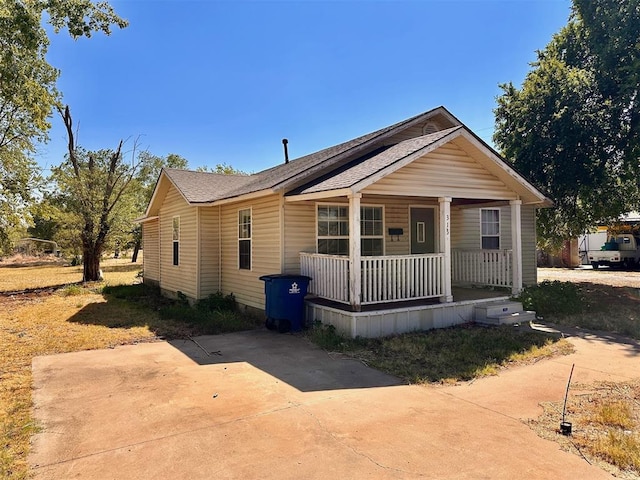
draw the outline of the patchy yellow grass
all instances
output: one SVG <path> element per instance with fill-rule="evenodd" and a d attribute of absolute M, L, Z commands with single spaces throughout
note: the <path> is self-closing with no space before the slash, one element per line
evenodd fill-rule
<path fill-rule="evenodd" d="M 577 453 L 619 478 L 640 479 L 640 380 L 636 380 L 620 383 L 602 382 L 586 385 L 579 384 L 573 385 L 567 403 L 567 420 L 573 423 L 572 437 L 561 435 L 558 431 L 563 406 L 562 402 L 542 403 L 544 414 L 536 420 L 528 422 L 537 433 L 544 438 L 557 441 L 563 449 Z"/>
<path fill-rule="evenodd" d="M 53 263 L 39 266 L 26 266 L 4 265 L 0 262 L 0 292 L 17 291 L 36 288 L 44 288 L 82 282 L 82 266 L 72 266 Z M 130 259 L 107 259 L 100 264 L 103 271 L 106 284 L 115 285 L 133 283 L 142 269 L 142 263 L 132 264 Z"/>
<path fill-rule="evenodd" d="M 37 428 L 31 415 L 32 360 L 35 356 L 111 347 L 117 345 L 153 340 L 155 335 L 148 325 L 156 325 L 158 321 L 156 312 L 146 309 L 141 309 L 123 302 L 108 302 L 95 290 L 102 285 L 93 285 L 86 288 L 65 289 L 53 294 L 44 292 L 38 295 L 17 296 L 0 298 L 0 392 L 0 479 L 26 479 L 29 475 L 27 460 L 31 435 Z M 81 274 L 79 267 L 44 266 L 40 267 L 24 267 L 0 268 L 1 289 L 14 290 L 45 287 L 51 285 L 76 282 L 80 280 Z M 133 282 L 140 265 L 121 266 L 117 265 L 105 265 L 105 276 L 109 282 Z M 124 325 L 119 328 L 113 326 L 119 324 Z"/>

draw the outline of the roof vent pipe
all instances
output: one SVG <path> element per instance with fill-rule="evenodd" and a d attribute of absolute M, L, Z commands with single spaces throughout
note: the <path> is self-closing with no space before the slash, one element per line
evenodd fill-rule
<path fill-rule="evenodd" d="M 288 141 L 285 137 L 285 139 L 282 139 L 282 142 L 284 149 L 285 164 L 288 163 L 289 163 L 288 150 Z"/>

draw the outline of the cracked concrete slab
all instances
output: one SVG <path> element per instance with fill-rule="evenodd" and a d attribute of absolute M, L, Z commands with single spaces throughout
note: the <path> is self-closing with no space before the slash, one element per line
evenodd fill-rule
<path fill-rule="evenodd" d="M 575 337 L 578 349 L 575 355 L 506 372 L 498 376 L 454 387 L 411 386 L 353 360 L 327 354 L 300 337 L 259 330 L 183 341 L 163 342 L 34 358 L 34 413 L 43 430 L 35 436 L 30 461 L 36 479 L 93 478 L 287 479 L 362 478 L 538 479 L 611 478 L 608 474 L 536 436 L 522 421 L 539 411 L 538 403 L 563 394 L 566 383 L 566 365 L 575 360 L 581 362 L 574 375 L 590 378 L 620 375 L 638 368 L 638 354 L 614 342 Z M 603 356 L 612 357 L 603 369 L 590 368 L 602 364 Z M 612 364 L 617 372 L 605 369 Z"/>

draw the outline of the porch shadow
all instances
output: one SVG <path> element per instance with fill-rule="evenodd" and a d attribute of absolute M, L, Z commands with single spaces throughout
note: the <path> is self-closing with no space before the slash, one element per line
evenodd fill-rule
<path fill-rule="evenodd" d="M 312 344 L 301 335 L 291 334 L 280 334 L 263 329 L 211 336 L 204 336 L 187 339 L 172 340 L 168 343 L 200 366 L 239 363 L 246 363 L 268 374 L 278 381 L 284 382 L 302 392 L 368 388 L 404 385 L 402 380 L 368 367 L 357 360 L 340 356 L 331 355 Z"/>
<path fill-rule="evenodd" d="M 510 292 L 506 289 L 465 286 L 454 286 L 452 289 L 453 301 L 458 302 L 475 300 L 496 299 L 503 299 L 510 296 Z M 425 299 L 421 299 L 397 301 L 390 301 L 381 303 L 362 305 L 361 312 L 372 312 L 396 309 L 435 305 L 441 304 L 438 298 L 429 298 Z M 305 299 L 315 304 L 350 312 L 353 311 L 350 305 L 311 295 Z"/>

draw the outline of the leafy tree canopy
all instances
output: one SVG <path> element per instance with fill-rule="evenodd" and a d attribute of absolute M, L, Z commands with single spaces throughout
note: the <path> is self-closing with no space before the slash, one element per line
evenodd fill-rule
<path fill-rule="evenodd" d="M 573 11 L 568 23 L 539 54 L 520 89 L 509 83 L 501 86 L 503 93 L 497 98 L 495 142 L 506 158 L 555 201 L 555 208 L 540 210 L 538 220 L 539 237 L 553 246 L 568 238 L 575 237 L 602 222 L 612 221 L 640 205 L 640 163 L 640 113 L 638 93 L 640 74 L 640 0 L 574 0 Z"/>
<path fill-rule="evenodd" d="M 53 107 L 59 104 L 61 96 L 55 85 L 60 72 L 47 62 L 46 57 L 49 41 L 44 25 L 46 20 L 56 33 L 66 28 L 72 38 L 91 37 L 95 31 L 110 34 L 112 26 L 125 27 L 128 23 L 116 15 L 110 5 L 105 2 L 94 3 L 88 0 L 0 0 L 0 252 L 5 253 L 11 248 L 12 238 L 27 227 L 28 213 L 27 207 L 33 200 L 32 192 L 41 184 L 37 165 L 30 156 L 35 150 L 36 141 L 47 141 L 47 132 L 50 127 L 49 118 Z"/>

